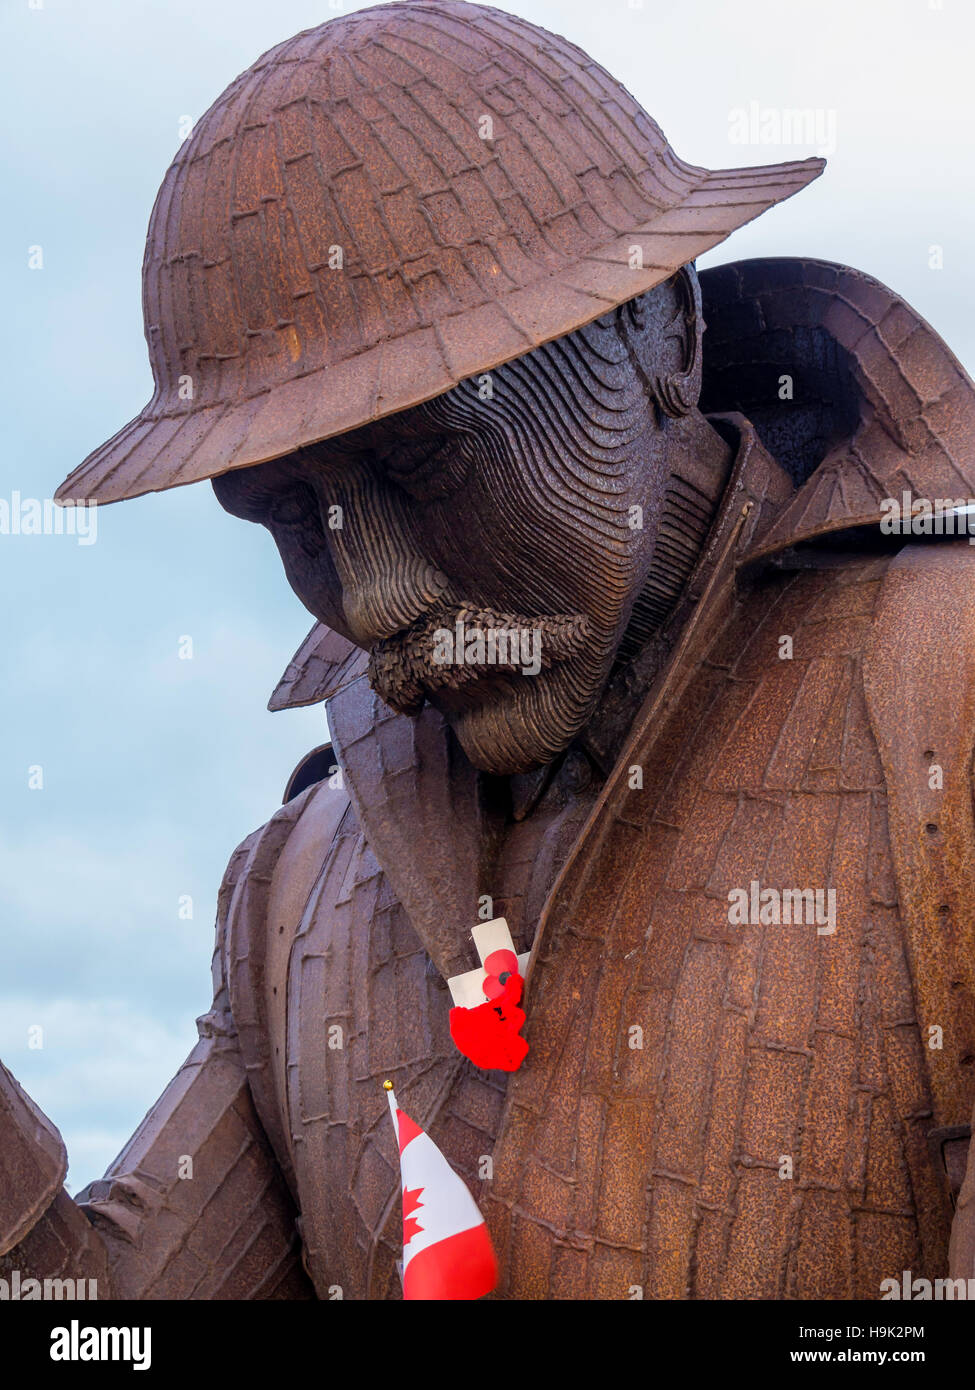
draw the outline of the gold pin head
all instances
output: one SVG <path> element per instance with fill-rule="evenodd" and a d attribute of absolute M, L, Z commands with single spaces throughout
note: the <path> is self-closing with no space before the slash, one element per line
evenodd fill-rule
<path fill-rule="evenodd" d="M 383 1081 L 383 1086 L 386 1091 L 391 1091 L 393 1088 L 393 1083 L 388 1079 Z"/>

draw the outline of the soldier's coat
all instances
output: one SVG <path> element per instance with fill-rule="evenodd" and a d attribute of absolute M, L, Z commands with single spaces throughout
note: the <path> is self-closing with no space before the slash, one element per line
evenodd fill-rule
<path fill-rule="evenodd" d="M 386 712 L 358 678 L 333 694 L 329 715 L 343 788 L 319 783 L 288 803 L 233 856 L 221 896 L 215 969 L 217 999 L 199 1048 L 85 1208 L 106 1237 L 117 1283 L 135 1296 L 295 1296 L 302 1288 L 292 1221 L 296 1204 L 308 1272 L 319 1297 L 398 1297 L 398 1161 L 380 1079 L 393 1077 L 400 1101 L 469 1181 L 496 1235 L 506 1297 L 878 1297 L 882 1278 L 945 1276 L 952 1211 L 947 1180 L 928 1138 L 968 1124 L 974 1096 L 971 759 L 975 728 L 975 553 L 963 539 L 874 545 L 880 500 L 910 487 L 919 498 L 975 495 L 975 399 L 963 371 L 909 308 L 866 276 L 817 263 L 756 262 L 712 272 L 705 312 L 733 382 L 782 367 L 785 337 L 800 367 L 828 350 L 844 354 L 858 394 L 856 426 L 818 449 L 822 460 L 798 488 L 740 414 L 719 425 L 739 438 L 737 465 L 703 560 L 672 620 L 671 653 L 647 690 L 614 767 L 586 787 L 586 757 L 571 750 L 522 820 L 486 824 L 467 765 L 429 710 L 418 722 Z M 536 942 L 526 998 L 530 1054 L 514 1077 L 478 1074 L 451 1046 L 441 973 L 463 957 L 488 839 L 495 850 L 489 890 L 521 946 Z M 730 925 L 728 893 L 755 880 L 765 888 L 836 887 L 837 932 L 825 937 L 809 925 Z M 169 1160 L 186 1144 L 215 1191 L 231 1162 L 252 1164 L 254 1205 L 245 1212 L 214 1214 L 201 1184 L 174 1183 Z M 410 862 L 410 815 L 444 827 L 437 863 Z M 199 1117 L 212 1094 L 212 1120 L 190 1142 L 178 1125 L 182 1097 Z M 971 1274 L 973 1235 L 964 1222 L 955 1231 L 956 1273 Z M 744 387 L 716 402 L 722 367 L 712 377 L 712 408 L 748 407 Z M 149 1221 L 130 1220 L 133 1192 L 147 1194 Z M 944 766 L 943 791 L 929 787 L 931 764 Z M 928 1047 L 931 1025 L 943 1029 L 943 1047 Z"/>

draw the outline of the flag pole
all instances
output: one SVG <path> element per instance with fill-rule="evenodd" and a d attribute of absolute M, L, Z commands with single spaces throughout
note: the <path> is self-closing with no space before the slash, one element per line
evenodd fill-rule
<path fill-rule="evenodd" d="M 398 1136 L 399 1132 L 397 1118 L 397 1110 L 398 1108 L 392 1081 L 387 1079 L 382 1082 L 386 1094 L 395 1131 L 398 1141 Z"/>
<path fill-rule="evenodd" d="M 382 1083 L 387 1099 L 394 1128 L 394 1132 L 398 1148 L 399 1134 L 397 1115 L 397 1105 L 392 1080 L 386 1079 Z M 402 1256 L 395 1263 L 400 1280 L 401 1288 L 403 1285 L 404 1263 Z"/>

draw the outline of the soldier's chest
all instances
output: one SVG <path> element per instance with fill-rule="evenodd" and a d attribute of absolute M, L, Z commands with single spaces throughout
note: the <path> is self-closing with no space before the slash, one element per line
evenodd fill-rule
<path fill-rule="evenodd" d="M 504 1295 L 522 1297 L 739 1296 L 871 1296 L 892 1268 L 927 1272 L 943 1261 L 947 1218 L 924 1144 L 929 1099 L 891 863 L 883 784 L 850 635 L 810 620 L 806 645 L 790 664 L 739 653 L 734 665 L 701 668 L 627 804 L 555 905 L 528 1004 L 529 1057 L 514 1077 L 478 1073 L 455 1052 L 448 1035 L 449 997 L 351 818 L 342 825 L 308 895 L 289 944 L 280 943 L 271 970 L 285 991 L 271 1030 L 310 1266 L 320 1290 L 341 1284 L 346 1297 L 396 1296 L 400 1233 L 398 1163 L 380 1081 L 392 1077 L 400 1100 L 467 1180 L 488 1217 L 502 1259 Z M 555 828 L 512 839 L 493 910 L 531 922 L 552 879 L 542 865 Z M 802 610 L 782 616 L 794 631 L 802 627 Z"/>
<path fill-rule="evenodd" d="M 760 627 L 730 630 L 653 739 L 653 756 L 611 809 L 596 853 L 579 858 L 555 901 L 528 1004 L 532 1053 L 511 1080 L 485 1208 L 506 1258 L 502 1292 L 511 1298 L 878 1297 L 882 1279 L 906 1269 L 943 1272 L 950 1213 L 926 1144 L 931 1098 L 893 869 L 885 787 L 863 691 L 860 646 L 872 609 L 869 583 L 842 593 L 811 580 Z M 793 635 L 789 660 L 777 660 L 773 650 L 780 633 Z"/>
<path fill-rule="evenodd" d="M 347 1298 L 396 1292 L 395 1259 L 399 1257 L 398 1165 L 381 1081 L 394 1080 L 400 1102 L 427 1128 L 476 1192 L 488 1174 L 504 1093 L 504 1075 L 481 1075 L 457 1053 L 448 1033 L 450 998 L 349 809 L 331 832 L 320 807 L 305 812 L 283 849 L 269 883 L 265 930 L 244 971 L 266 1017 L 266 1042 L 252 1074 L 277 1127 L 276 1147 L 285 1149 L 298 1198 L 309 1267 L 320 1290 L 340 1284 Z M 529 819 L 510 827 L 491 877 L 491 912 L 507 917 L 519 950 L 528 946 L 546 894 L 592 798 L 577 770 L 567 778 L 579 784 L 570 796 L 552 788 Z M 323 860 L 321 846 L 326 836 L 330 846 Z"/>

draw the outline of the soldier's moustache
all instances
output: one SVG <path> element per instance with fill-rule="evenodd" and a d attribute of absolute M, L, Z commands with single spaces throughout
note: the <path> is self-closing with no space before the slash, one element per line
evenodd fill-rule
<path fill-rule="evenodd" d="M 418 714 L 429 695 L 439 691 L 472 692 L 477 683 L 485 683 L 493 676 L 531 677 L 579 653 L 588 638 L 588 623 L 585 615 L 546 615 L 529 617 L 464 605 L 431 609 L 403 631 L 377 643 L 371 650 L 368 671 L 369 684 L 391 708 L 401 713 Z"/>

